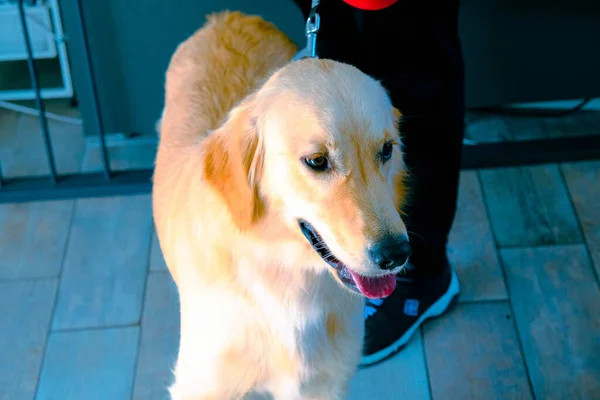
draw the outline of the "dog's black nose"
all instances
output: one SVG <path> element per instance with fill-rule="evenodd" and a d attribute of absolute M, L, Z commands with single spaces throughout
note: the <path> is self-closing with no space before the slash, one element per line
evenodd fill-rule
<path fill-rule="evenodd" d="M 370 259 L 382 269 L 386 270 L 390 270 L 405 264 L 411 254 L 411 248 L 406 236 L 393 236 L 386 236 L 379 241 L 368 251 Z"/>

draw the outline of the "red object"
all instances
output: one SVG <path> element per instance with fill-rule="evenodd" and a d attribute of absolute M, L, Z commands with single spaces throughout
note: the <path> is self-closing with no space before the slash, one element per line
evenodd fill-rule
<path fill-rule="evenodd" d="M 399 0 L 342 0 L 352 6 L 364 10 L 371 10 L 369 11 L 381 10 L 390 6 L 397 2 Z"/>

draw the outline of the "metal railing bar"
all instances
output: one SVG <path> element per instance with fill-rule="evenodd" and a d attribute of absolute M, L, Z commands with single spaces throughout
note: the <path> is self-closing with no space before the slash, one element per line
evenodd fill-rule
<path fill-rule="evenodd" d="M 16 177 L 5 180 L 5 185 L 0 191 L 0 204 L 7 203 L 18 203 L 44 201 L 101 197 L 147 194 L 151 193 L 153 169 L 144 169 L 142 170 L 117 170 L 112 172 L 111 179 L 107 180 L 102 172 L 66 174 L 61 175 L 60 181 L 55 184 L 50 183 L 45 176 L 38 176 Z"/>
<path fill-rule="evenodd" d="M 100 105 L 91 56 L 89 50 L 89 42 L 87 32 L 85 26 L 85 19 L 81 4 L 81 0 L 74 0 L 73 3 L 75 10 L 75 14 L 80 18 L 76 18 L 78 26 L 77 27 L 82 37 L 83 45 L 78 49 L 83 52 L 85 62 L 87 65 L 90 86 L 92 94 L 90 99 L 95 113 L 95 121 L 100 138 L 100 153 L 104 176 L 107 180 L 111 179 L 112 175 L 105 136 L 106 132 L 104 127 Z"/>
<path fill-rule="evenodd" d="M 18 0 L 18 8 L 21 24 L 22 32 L 25 40 L 25 44 L 28 57 L 27 60 L 31 83 L 35 93 L 35 98 L 36 106 L 39 112 L 39 119 L 44 141 L 45 150 L 48 162 L 50 177 L 53 183 L 56 183 L 59 177 L 57 173 L 53 150 L 45 110 L 44 102 L 41 96 L 39 79 L 30 39 L 29 30 L 27 25 L 26 16 L 24 8 L 24 0 Z"/>
<path fill-rule="evenodd" d="M 151 194 L 153 168 L 138 170 L 114 170 L 110 180 L 106 180 L 102 172 L 88 173 L 62 174 L 60 180 L 55 184 L 49 182 L 46 176 L 5 177 L 0 192 L 0 204 L 5 203 L 84 198 L 144 194 Z M 600 160 L 600 132 L 594 135 L 509 142 L 497 142 L 464 146 L 461 170 L 516 167 L 535 165 Z"/>

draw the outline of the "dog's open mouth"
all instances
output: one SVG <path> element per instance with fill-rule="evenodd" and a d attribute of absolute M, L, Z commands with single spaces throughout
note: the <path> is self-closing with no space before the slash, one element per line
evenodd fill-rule
<path fill-rule="evenodd" d="M 302 232 L 308 240 L 313 248 L 326 263 L 335 269 L 340 280 L 350 289 L 360 293 L 366 297 L 371 299 L 375 299 L 387 297 L 394 291 L 396 284 L 396 279 L 394 274 L 388 274 L 375 277 L 368 277 L 358 274 L 350 269 L 335 257 L 316 230 L 306 221 L 300 220 L 299 225 Z"/>

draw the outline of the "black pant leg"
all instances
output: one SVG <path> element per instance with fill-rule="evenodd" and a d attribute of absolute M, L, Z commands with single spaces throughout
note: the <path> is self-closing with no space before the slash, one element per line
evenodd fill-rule
<path fill-rule="evenodd" d="M 352 64 L 381 82 L 389 92 L 393 103 L 405 116 L 401 125 L 407 165 L 410 171 L 410 197 L 405 210 L 413 248 L 412 262 L 417 268 L 417 273 L 437 273 L 446 263 L 446 246 L 456 209 L 460 162 L 464 127 L 464 68 L 458 32 L 458 18 L 459 0 L 402 0 L 390 7 L 379 11 L 364 11 L 356 9 L 339 0 L 322 0 L 320 7 L 321 27 L 317 40 L 317 52 L 320 58 L 328 58 Z M 307 18 L 310 7 L 310 1 L 295 0 Z"/>

